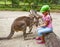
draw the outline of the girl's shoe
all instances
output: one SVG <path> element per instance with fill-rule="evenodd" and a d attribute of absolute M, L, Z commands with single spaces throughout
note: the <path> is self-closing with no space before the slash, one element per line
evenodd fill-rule
<path fill-rule="evenodd" d="M 41 40 L 41 38 L 39 37 L 34 38 L 37 40 Z"/>
<path fill-rule="evenodd" d="M 45 44 L 45 42 L 39 42 L 38 40 L 37 44 Z"/>

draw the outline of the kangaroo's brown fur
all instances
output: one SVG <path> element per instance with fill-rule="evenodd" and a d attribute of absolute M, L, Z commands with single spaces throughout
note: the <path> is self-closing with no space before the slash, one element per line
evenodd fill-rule
<path fill-rule="evenodd" d="M 37 17 L 36 17 L 33 13 L 28 16 L 30 17 L 25 16 L 19 17 L 15 19 L 11 26 L 11 31 L 8 37 L 4 38 L 0 38 L 0 40 L 5 39 L 9 39 L 13 36 L 15 31 L 18 32 L 19 31 L 23 31 L 23 33 L 24 39 L 25 39 L 27 35 L 26 32 L 26 28 L 29 27 L 29 33 L 31 33 L 32 27 L 34 25 L 35 22 L 36 24 L 37 27 L 38 23 L 39 22 Z M 35 17 L 36 21 L 36 23 L 34 20 Z"/>

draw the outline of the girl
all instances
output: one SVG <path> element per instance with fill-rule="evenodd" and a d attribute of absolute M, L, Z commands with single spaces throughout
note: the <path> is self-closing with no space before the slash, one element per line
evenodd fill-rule
<path fill-rule="evenodd" d="M 52 24 L 52 19 L 50 15 L 50 9 L 49 5 L 46 5 L 42 6 L 42 7 L 40 11 L 42 14 L 42 18 L 44 23 L 41 25 L 42 26 L 37 28 L 38 33 L 38 37 L 36 37 L 36 40 L 42 40 L 37 42 L 39 44 L 44 44 L 45 42 L 44 35 L 42 34 L 47 33 L 48 33 L 53 31 Z"/>

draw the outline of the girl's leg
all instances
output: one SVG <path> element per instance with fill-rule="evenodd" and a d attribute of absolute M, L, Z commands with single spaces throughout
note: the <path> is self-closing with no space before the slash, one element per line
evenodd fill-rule
<path fill-rule="evenodd" d="M 51 28 L 46 28 L 48 27 L 38 30 L 38 35 L 41 36 L 42 36 L 43 33 L 48 33 L 53 31 L 53 29 Z"/>
<path fill-rule="evenodd" d="M 45 44 L 45 42 L 44 35 L 40 36 L 41 41 L 37 41 L 38 44 Z"/>
<path fill-rule="evenodd" d="M 40 35 L 38 35 L 38 37 L 35 38 L 36 40 L 41 40 L 40 36 L 41 37 Z M 44 28 L 40 27 L 40 28 L 37 28 L 37 31 L 42 30 Z M 38 34 L 39 34 L 39 33 Z"/>
<path fill-rule="evenodd" d="M 45 42 L 44 35 L 42 35 L 41 38 L 42 42 Z"/>
<path fill-rule="evenodd" d="M 38 31 L 38 35 L 39 35 L 41 40 L 43 41 L 37 43 L 41 44 L 44 43 L 45 43 L 45 39 L 44 38 L 43 33 L 47 33 L 52 31 L 52 29 L 50 28 L 43 28 L 39 30 Z"/>

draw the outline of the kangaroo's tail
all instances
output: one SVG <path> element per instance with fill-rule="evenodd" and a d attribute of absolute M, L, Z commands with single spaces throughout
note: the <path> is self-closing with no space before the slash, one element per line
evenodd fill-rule
<path fill-rule="evenodd" d="M 14 34 L 14 31 L 12 27 L 11 30 L 10 34 L 6 37 L 1 37 L 0 40 L 10 39 Z"/>

